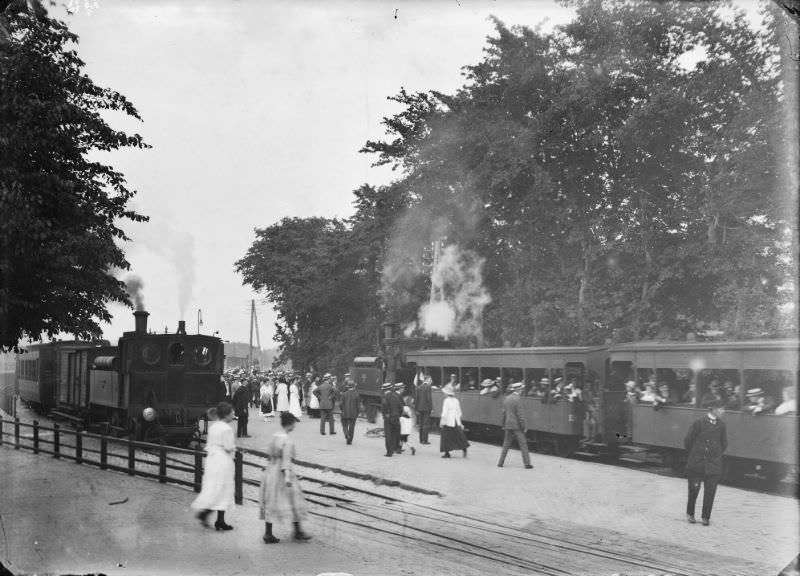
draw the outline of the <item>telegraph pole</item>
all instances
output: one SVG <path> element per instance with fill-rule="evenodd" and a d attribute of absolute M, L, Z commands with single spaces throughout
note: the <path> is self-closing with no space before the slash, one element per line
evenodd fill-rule
<path fill-rule="evenodd" d="M 253 343 L 253 334 L 255 314 L 255 309 L 254 300 L 251 299 L 251 307 L 250 330 L 249 346 L 248 363 L 248 369 L 252 369 Z"/>

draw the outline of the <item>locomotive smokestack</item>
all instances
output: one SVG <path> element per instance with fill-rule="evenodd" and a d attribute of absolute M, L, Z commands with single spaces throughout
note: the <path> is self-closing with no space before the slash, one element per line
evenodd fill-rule
<path fill-rule="evenodd" d="M 143 334 L 143 335 L 147 333 L 147 318 L 149 315 L 149 313 L 143 310 L 138 310 L 133 313 L 135 320 L 135 332 L 138 334 Z"/>
<path fill-rule="evenodd" d="M 181 334 L 185 335 L 186 333 L 185 325 L 185 321 L 180 319 L 178 327 L 177 334 Z"/>
<path fill-rule="evenodd" d="M 383 324 L 384 332 L 384 339 L 390 339 L 394 337 L 395 328 L 398 326 L 397 323 L 391 322 L 387 322 Z"/>

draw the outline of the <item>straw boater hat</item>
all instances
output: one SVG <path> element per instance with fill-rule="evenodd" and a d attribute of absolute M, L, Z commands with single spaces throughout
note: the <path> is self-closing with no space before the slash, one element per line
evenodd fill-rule
<path fill-rule="evenodd" d="M 508 386 L 508 391 L 513 392 L 522 389 L 524 386 L 522 382 L 514 382 Z"/>
<path fill-rule="evenodd" d="M 480 385 L 481 388 L 486 388 L 490 387 L 494 385 L 494 381 L 492 379 L 488 378 L 484 380 L 483 380 Z"/>
<path fill-rule="evenodd" d="M 763 392 L 761 388 L 755 388 L 747 390 L 746 396 L 749 397 L 756 397 L 760 396 L 764 393 Z"/>
<path fill-rule="evenodd" d="M 450 396 L 454 396 L 455 394 L 453 388 L 450 384 L 447 384 L 443 389 L 442 387 L 442 392 L 446 395 Z"/>
<path fill-rule="evenodd" d="M 401 390 L 405 388 L 405 384 L 401 382 L 399 382 L 394 385 L 395 390 Z"/>
<path fill-rule="evenodd" d="M 394 388 L 394 385 L 388 381 L 381 386 L 382 391 L 386 391 L 391 390 Z"/>
<path fill-rule="evenodd" d="M 545 377 L 540 380 L 540 384 L 550 384 L 550 382 L 549 378 Z"/>

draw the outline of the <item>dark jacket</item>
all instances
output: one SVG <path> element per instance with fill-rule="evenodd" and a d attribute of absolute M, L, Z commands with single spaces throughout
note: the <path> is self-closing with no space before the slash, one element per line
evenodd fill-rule
<path fill-rule="evenodd" d="M 344 419 L 357 419 L 359 412 L 359 393 L 354 389 L 348 389 L 341 396 L 340 402 L 341 418 Z"/>
<path fill-rule="evenodd" d="M 399 418 L 402 412 L 403 403 L 399 395 L 393 392 L 389 392 L 382 397 L 381 408 L 384 421 L 387 422 L 397 424 L 399 423 Z"/>
<path fill-rule="evenodd" d="M 415 409 L 419 412 L 432 412 L 432 397 L 430 384 L 423 382 L 417 388 L 415 394 Z"/>
<path fill-rule="evenodd" d="M 726 427 L 719 417 L 713 425 L 708 417 L 704 417 L 693 423 L 685 439 L 684 444 L 688 454 L 687 471 L 705 475 L 720 475 L 722 471 L 722 456 L 727 447 Z"/>
<path fill-rule="evenodd" d="M 329 410 L 333 410 L 337 393 L 336 389 L 328 382 L 324 382 L 312 393 L 319 399 L 320 409 Z"/>
<path fill-rule="evenodd" d="M 248 417 L 248 411 L 249 403 L 252 397 L 251 393 L 247 385 L 241 385 L 236 391 L 233 396 L 232 401 L 234 412 L 237 417 Z"/>

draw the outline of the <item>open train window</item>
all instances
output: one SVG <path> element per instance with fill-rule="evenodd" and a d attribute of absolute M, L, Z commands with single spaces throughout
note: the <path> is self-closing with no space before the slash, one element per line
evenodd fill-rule
<path fill-rule="evenodd" d="M 458 391 L 460 388 L 460 375 L 458 367 L 444 367 L 444 385 L 449 383 L 453 383 L 453 387 Z"/>
<path fill-rule="evenodd" d="M 469 367 L 471 368 L 462 368 L 461 373 L 461 378 L 460 382 L 462 391 L 473 390 L 477 390 L 479 382 L 478 377 L 479 370 L 476 368 Z"/>
<path fill-rule="evenodd" d="M 199 345 L 194 348 L 194 358 L 197 365 L 201 366 L 205 366 L 209 364 L 212 360 L 212 356 L 211 349 L 207 346 Z"/>
<path fill-rule="evenodd" d="M 427 367 L 423 367 L 423 371 L 425 375 L 431 377 L 431 385 L 438 388 L 442 387 L 442 372 L 439 366 L 429 366 Z"/>
<path fill-rule="evenodd" d="M 744 371 L 744 381 L 745 393 L 749 390 L 760 389 L 763 397 L 767 412 L 772 411 L 783 400 L 783 389 L 786 387 L 792 387 L 796 386 L 796 378 L 792 371 L 784 370 L 772 370 L 750 369 Z"/>
<path fill-rule="evenodd" d="M 479 377 L 481 381 L 486 379 L 490 379 L 494 380 L 500 376 L 500 369 L 491 367 L 484 367 L 480 369 L 480 373 Z"/>
<path fill-rule="evenodd" d="M 183 364 L 184 360 L 184 354 L 185 350 L 183 344 L 179 342 L 175 342 L 170 345 L 168 350 L 169 362 L 171 364 Z"/>
<path fill-rule="evenodd" d="M 510 384 L 523 381 L 523 368 L 502 368 L 502 376 L 503 390 L 505 390 Z"/>
<path fill-rule="evenodd" d="M 547 370 L 540 368 L 527 368 L 525 371 L 525 378 L 524 382 L 525 386 L 524 391 L 524 395 L 542 398 L 546 396 L 549 387 L 547 383 L 542 383 L 542 378 L 549 378 Z"/>

